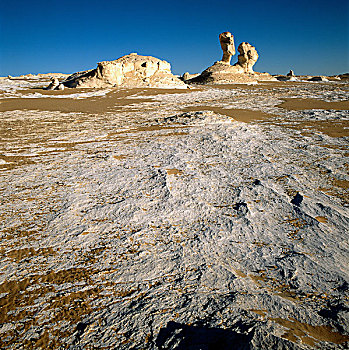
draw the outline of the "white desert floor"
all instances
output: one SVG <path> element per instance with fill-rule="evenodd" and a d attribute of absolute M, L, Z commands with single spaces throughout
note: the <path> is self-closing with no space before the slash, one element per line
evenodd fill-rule
<path fill-rule="evenodd" d="M 78 91 L 48 92 L 34 88 L 47 85 L 47 81 L 2 79 L 0 83 L 0 96 L 3 101 L 0 123 L 0 218 L 0 349 L 312 349 L 346 349 L 349 341 L 348 285 L 349 281 L 349 201 L 348 196 L 349 84 L 339 82 L 301 83 L 287 82 L 200 88 L 186 91 L 116 90 L 111 89 Z M 291 108 L 294 101 L 301 105 L 310 102 L 314 109 Z M 91 111 L 83 111 L 88 104 Z"/>

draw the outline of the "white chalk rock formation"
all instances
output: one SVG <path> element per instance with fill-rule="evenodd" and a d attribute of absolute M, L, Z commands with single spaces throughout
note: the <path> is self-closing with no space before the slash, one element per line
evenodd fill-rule
<path fill-rule="evenodd" d="M 49 85 L 46 89 L 47 90 L 57 90 L 60 84 L 59 80 L 55 77 L 52 77 L 51 79 L 51 83 Z"/>
<path fill-rule="evenodd" d="M 238 62 L 233 65 L 230 65 L 231 58 L 235 53 L 234 38 L 232 34 L 228 32 L 224 32 L 219 35 L 220 44 L 223 51 L 223 56 L 222 60 L 216 62 L 201 73 L 200 75 L 189 80 L 188 83 L 205 84 L 219 84 L 242 83 L 254 83 L 265 80 L 276 80 L 269 73 L 258 73 L 253 71 L 253 67 L 258 58 L 257 50 L 253 46 L 246 42 L 241 43 L 238 48 L 239 55 L 238 58 Z"/>
<path fill-rule="evenodd" d="M 185 72 L 182 76 L 182 80 L 184 81 L 189 80 L 196 77 L 200 75 L 200 73 L 190 74 L 189 72 Z"/>
<path fill-rule="evenodd" d="M 179 88 L 186 88 L 186 84 L 172 74 L 170 63 L 150 56 L 141 56 L 136 53 L 132 53 L 113 61 L 105 61 L 98 63 L 97 68 L 89 71 L 75 73 L 66 79 L 63 83 L 65 86 L 73 88 L 77 87 L 88 88 L 117 86 L 130 87 L 157 87 L 162 88 L 166 87 Z"/>
<path fill-rule="evenodd" d="M 328 81 L 327 77 L 321 76 L 314 76 L 310 78 L 309 77 L 308 81 L 326 81 L 324 82 Z"/>
<path fill-rule="evenodd" d="M 293 71 L 294 70 L 290 70 L 288 74 L 287 72 L 287 76 L 290 77 L 296 76 L 295 75 Z"/>
<path fill-rule="evenodd" d="M 235 50 L 234 39 L 233 35 L 229 32 L 224 32 L 219 35 L 219 39 L 223 52 L 223 56 L 221 62 L 225 63 L 230 65 L 230 62 L 233 55 L 235 55 Z"/>
<path fill-rule="evenodd" d="M 46 89 L 47 90 L 64 90 L 65 86 L 61 83 L 59 82 L 58 78 L 54 77 L 51 78 L 51 83 L 49 85 Z"/>
<path fill-rule="evenodd" d="M 253 46 L 246 42 L 244 42 L 239 45 L 238 50 L 239 51 L 238 62 L 233 66 L 236 67 L 240 70 L 240 66 L 242 68 L 244 73 L 254 73 L 253 69 L 253 65 L 255 64 L 259 57 L 257 51 Z"/>

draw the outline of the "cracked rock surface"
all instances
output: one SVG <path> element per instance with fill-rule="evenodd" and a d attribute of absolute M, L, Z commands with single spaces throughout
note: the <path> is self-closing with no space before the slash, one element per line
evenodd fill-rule
<path fill-rule="evenodd" d="M 1 114 L 0 169 L 1 256 L 0 265 L 0 348 L 8 349 L 346 349 L 349 341 L 348 286 L 348 228 L 349 224 L 348 197 L 348 85 L 343 83 L 267 83 L 254 86 L 207 87 L 203 89 L 176 93 L 163 91 L 150 94 L 148 90 L 107 90 L 104 95 L 86 95 L 79 101 L 63 92 L 45 92 L 45 98 L 20 89 L 16 81 L 16 97 L 6 104 L 36 99 L 40 108 L 5 109 Z M 60 111 L 60 103 L 75 108 L 85 103 L 107 103 L 113 97 L 116 105 L 103 112 Z M 279 106 L 286 100 L 298 101 L 300 97 L 336 108 L 288 109 Z M 56 110 L 42 108 L 47 101 L 54 101 Z"/>

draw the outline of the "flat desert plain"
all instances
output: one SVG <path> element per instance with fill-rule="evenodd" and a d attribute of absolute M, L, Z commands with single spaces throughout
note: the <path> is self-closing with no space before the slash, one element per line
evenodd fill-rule
<path fill-rule="evenodd" d="M 48 82 L 44 79 L 4 79 L 0 79 L 0 172 L 0 236 L 0 348 L 8 349 L 346 349 L 349 341 L 348 287 L 349 279 L 349 199 L 348 194 L 349 84 L 344 82 L 267 82 L 254 85 L 231 85 L 199 86 L 184 90 L 150 89 L 67 89 L 63 91 L 43 91 Z"/>

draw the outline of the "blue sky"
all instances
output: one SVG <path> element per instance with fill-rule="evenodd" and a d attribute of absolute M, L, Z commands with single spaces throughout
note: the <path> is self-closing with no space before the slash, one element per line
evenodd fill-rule
<path fill-rule="evenodd" d="M 221 51 L 218 39 L 219 32 L 228 31 L 233 32 L 236 48 L 240 42 L 246 41 L 255 46 L 260 56 L 254 68 L 261 72 L 267 71 L 273 74 L 286 73 L 292 68 L 296 74 L 322 74 L 329 75 L 349 72 L 349 5 L 347 0 L 319 0 L 229 1 L 187 0 L 167 1 L 69 0 L 7 0 L 0 3 L 0 75 L 16 75 L 28 73 L 62 72 L 67 73 L 94 68 L 99 61 L 116 59 L 131 52 L 158 57 L 170 62 L 174 73 L 181 74 L 187 71 L 193 73 L 200 72 L 221 58 Z M 237 55 L 232 58 L 232 63 L 237 62 Z"/>

